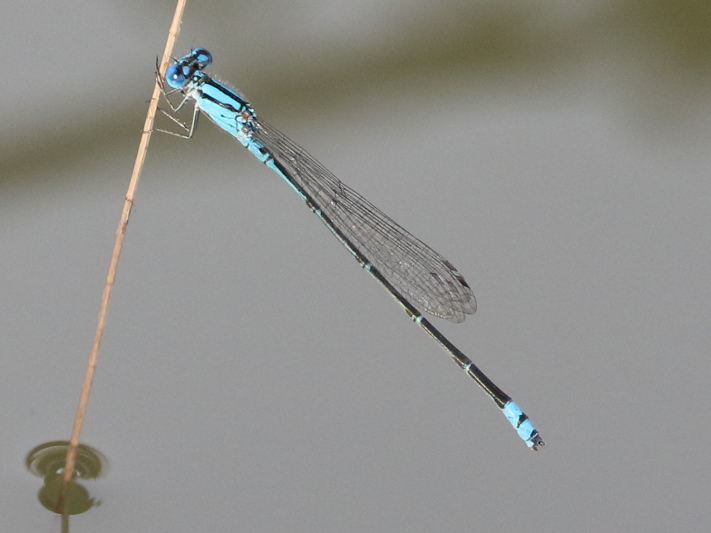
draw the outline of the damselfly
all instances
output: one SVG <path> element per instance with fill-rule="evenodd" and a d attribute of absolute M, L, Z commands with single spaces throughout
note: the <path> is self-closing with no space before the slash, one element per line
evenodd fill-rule
<path fill-rule="evenodd" d="M 165 82 L 172 90 L 164 91 L 166 97 L 179 92 L 183 98 L 177 106 L 169 105 L 177 112 L 192 100 L 194 104 L 192 123 L 185 125 L 173 119 L 185 129 L 185 137 L 192 137 L 200 113 L 204 114 L 218 126 L 234 137 L 258 159 L 284 179 L 357 260 L 392 296 L 405 310 L 407 314 L 444 348 L 459 366 L 467 372 L 495 402 L 529 447 L 535 450 L 544 444 L 538 432 L 521 409 L 453 344 L 420 313 L 414 302 L 425 312 L 455 322 L 461 322 L 476 310 L 476 302 L 471 289 L 463 277 L 450 262 L 404 229 L 355 191 L 347 186 L 302 148 L 260 118 L 246 99 L 235 90 L 205 74 L 203 70 L 212 63 L 212 55 L 205 49 L 197 48 L 170 65 L 165 74 Z"/>

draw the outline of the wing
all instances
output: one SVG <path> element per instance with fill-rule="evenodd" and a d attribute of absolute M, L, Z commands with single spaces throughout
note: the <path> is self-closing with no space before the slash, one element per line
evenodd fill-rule
<path fill-rule="evenodd" d="M 476 310 L 476 301 L 471 289 L 463 277 L 450 262 L 399 225 L 358 193 L 347 186 L 307 152 L 283 134 L 260 119 L 256 119 L 256 128 L 251 137 L 262 145 L 287 172 L 286 179 L 307 193 L 316 208 L 321 210 L 371 264 L 376 267 L 400 293 L 418 303 L 423 311 L 454 322 L 461 322 Z"/>

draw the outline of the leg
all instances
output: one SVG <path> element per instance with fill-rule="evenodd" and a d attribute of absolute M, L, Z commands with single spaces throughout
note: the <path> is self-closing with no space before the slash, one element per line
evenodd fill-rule
<path fill-rule="evenodd" d="M 159 111 L 165 116 L 179 126 L 185 133 L 178 133 L 159 128 L 154 130 L 165 133 L 185 139 L 190 139 L 193 135 L 198 123 L 199 111 L 197 105 L 194 105 L 193 115 L 189 125 L 183 122 L 164 110 L 159 108 Z M 185 99 L 178 108 L 178 111 L 185 101 Z M 171 109 L 175 110 L 171 105 Z"/>

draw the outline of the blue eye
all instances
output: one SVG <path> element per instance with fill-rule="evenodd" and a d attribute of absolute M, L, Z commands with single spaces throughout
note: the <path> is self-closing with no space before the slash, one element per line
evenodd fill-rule
<path fill-rule="evenodd" d="M 194 65 L 197 70 L 201 70 L 205 68 L 211 64 L 213 60 L 212 55 L 209 51 L 203 48 L 197 48 L 192 50 L 191 55 L 194 59 L 195 65 Z"/>
<path fill-rule="evenodd" d="M 165 80 L 168 85 L 174 88 L 180 88 L 184 86 L 187 80 L 192 74 L 194 68 L 178 64 L 180 63 L 175 63 L 166 70 Z"/>

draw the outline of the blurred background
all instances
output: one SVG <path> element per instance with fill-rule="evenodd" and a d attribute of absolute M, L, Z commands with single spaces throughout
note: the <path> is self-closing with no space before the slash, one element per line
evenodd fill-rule
<path fill-rule="evenodd" d="M 128 229 L 82 440 L 107 455 L 110 474 L 86 486 L 103 505 L 71 519 L 72 532 L 167 531 L 581 531 L 709 531 L 709 437 L 711 198 L 711 2 L 696 0 L 522 0 L 234 1 L 189 2 L 175 55 L 201 45 L 214 53 L 213 75 L 241 89 L 262 116 L 307 149 L 334 173 L 454 263 L 474 289 L 480 308 L 465 324 L 435 323 L 529 414 L 548 445 L 536 454 L 528 451 L 490 400 L 354 261 L 283 182 L 206 119 L 191 141 L 154 134 Z M 3 62 L 0 144 L 0 428 L 0 509 L 6 529 L 23 533 L 55 529 L 57 521 L 35 498 L 41 484 L 22 463 L 29 450 L 43 442 L 69 438 L 114 237 L 154 80 L 155 56 L 161 54 L 174 7 L 173 1 L 8 1 L 0 9 Z"/>

